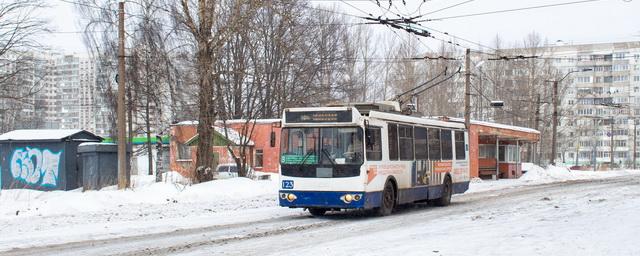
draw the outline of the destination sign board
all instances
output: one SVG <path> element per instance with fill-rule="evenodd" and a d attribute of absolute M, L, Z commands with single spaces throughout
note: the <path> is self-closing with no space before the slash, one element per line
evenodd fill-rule
<path fill-rule="evenodd" d="M 316 111 L 294 112 L 285 112 L 285 123 L 314 123 L 337 122 L 352 122 L 352 110 L 344 110 L 342 111 Z"/>

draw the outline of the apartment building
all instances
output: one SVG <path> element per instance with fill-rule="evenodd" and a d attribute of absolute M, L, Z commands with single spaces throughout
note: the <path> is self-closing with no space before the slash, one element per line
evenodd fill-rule
<path fill-rule="evenodd" d="M 573 72 L 562 82 L 567 86 L 561 102 L 560 125 L 558 129 L 558 137 L 556 162 L 568 165 L 592 165 L 596 162 L 600 164 L 613 162 L 616 166 L 630 166 L 633 160 L 634 148 L 634 132 L 635 126 L 640 120 L 640 42 L 621 42 L 596 44 L 553 46 L 552 51 L 554 59 L 553 65 L 559 70 L 560 74 L 567 74 Z"/>
<path fill-rule="evenodd" d="M 111 112 L 105 102 L 104 95 L 96 78 L 97 74 L 97 63 L 88 56 L 73 54 L 64 54 L 43 51 L 43 52 L 12 53 L 8 58 L 17 59 L 17 55 L 21 61 L 0 66 L 0 75 L 20 71 L 19 75 L 11 79 L 11 83 L 6 83 L 2 85 L 14 90 L 7 92 L 15 95 L 17 99 L 3 98 L 0 103 L 0 116 L 2 120 L 2 130 L 6 132 L 15 129 L 23 128 L 70 129 L 83 129 L 102 136 L 109 134 L 109 116 Z"/>

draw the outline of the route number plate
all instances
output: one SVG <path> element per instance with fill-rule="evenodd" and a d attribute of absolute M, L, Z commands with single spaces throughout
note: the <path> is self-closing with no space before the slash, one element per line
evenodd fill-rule
<path fill-rule="evenodd" d="M 292 180 L 283 180 L 282 183 L 282 188 L 285 189 L 293 189 L 294 187 L 294 181 Z"/>

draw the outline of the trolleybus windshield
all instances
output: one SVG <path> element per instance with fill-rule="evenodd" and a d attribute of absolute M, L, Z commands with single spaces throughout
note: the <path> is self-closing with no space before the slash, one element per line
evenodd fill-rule
<path fill-rule="evenodd" d="M 325 127 L 321 128 L 283 128 L 282 134 L 281 151 L 281 156 L 280 160 L 282 165 L 283 174 L 288 174 L 292 176 L 307 177 L 338 177 L 357 176 L 359 173 L 359 167 L 364 161 L 364 156 L 363 133 L 361 128 L 357 127 Z"/>
<path fill-rule="evenodd" d="M 334 164 L 338 165 L 345 164 L 363 164 L 363 156 L 362 129 L 353 127 L 332 127 L 330 128 L 284 128 L 282 137 L 283 139 L 281 155 L 281 164 Z"/>

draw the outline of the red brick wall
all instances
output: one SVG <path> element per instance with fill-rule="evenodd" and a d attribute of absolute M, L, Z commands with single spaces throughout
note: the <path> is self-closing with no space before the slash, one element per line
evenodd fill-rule
<path fill-rule="evenodd" d="M 230 122 L 227 126 L 239 133 L 247 132 L 251 134 L 250 138 L 255 144 L 246 148 L 245 156 L 248 160 L 247 162 L 257 171 L 277 173 L 279 168 L 279 156 L 280 134 L 281 130 L 279 122 L 262 122 L 258 121 L 252 131 L 250 129 L 253 124 L 249 124 L 234 122 Z M 182 160 L 178 161 L 177 156 L 178 143 L 184 143 L 197 134 L 196 125 L 175 125 L 171 127 L 170 152 L 170 167 L 172 171 L 176 171 L 187 177 L 191 177 L 195 168 L 197 146 L 191 146 L 192 159 L 189 161 Z M 234 163 L 232 158 L 228 151 L 226 146 L 214 146 L 213 151 L 219 154 L 219 163 Z M 255 167 L 255 151 L 263 149 L 263 167 Z M 273 131 L 275 138 L 274 146 L 272 147 L 270 142 Z M 234 152 L 239 156 L 239 147 L 233 147 Z M 243 129 L 244 125 L 248 125 L 247 129 Z"/>
<path fill-rule="evenodd" d="M 196 125 L 176 125 L 171 127 L 170 134 L 170 146 L 169 144 L 170 152 L 170 170 L 178 172 L 185 177 L 193 177 L 193 171 L 195 170 L 196 152 L 196 147 L 191 147 L 191 160 L 178 160 L 178 143 L 184 143 L 197 134 L 196 129 Z"/>
<path fill-rule="evenodd" d="M 253 127 L 253 131 L 250 131 L 252 124 L 247 124 L 250 126 L 243 130 L 245 130 L 251 134 L 250 139 L 254 142 L 254 146 L 250 156 L 251 161 L 251 165 L 255 170 L 265 172 L 272 172 L 277 173 L 279 168 L 279 156 L 280 136 L 281 130 L 279 122 L 275 123 L 271 122 L 265 123 L 259 122 Z M 263 150 L 263 167 L 255 167 L 255 151 L 261 149 Z M 239 123 L 233 124 L 233 123 L 228 126 L 239 132 L 242 132 L 244 123 Z M 270 143 L 272 131 L 275 137 L 275 142 L 272 148 Z"/>

